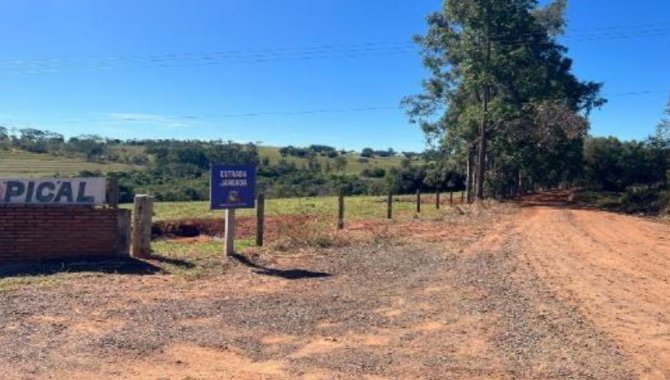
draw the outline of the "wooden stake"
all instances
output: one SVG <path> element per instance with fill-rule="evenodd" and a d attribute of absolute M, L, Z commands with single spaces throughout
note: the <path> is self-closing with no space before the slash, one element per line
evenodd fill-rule
<path fill-rule="evenodd" d="M 388 195 L 387 204 L 387 219 L 392 219 L 393 210 L 393 193 L 389 191 Z"/>
<path fill-rule="evenodd" d="M 417 214 L 420 214 L 421 212 L 421 194 L 419 189 L 417 189 L 416 194 L 416 210 Z"/>
<path fill-rule="evenodd" d="M 264 243 L 264 225 L 265 203 L 264 193 L 259 193 L 257 197 L 256 212 L 257 210 L 257 220 L 256 227 L 257 225 L 256 242 L 256 246 L 262 247 Z"/>
<path fill-rule="evenodd" d="M 234 253 L 235 226 L 235 209 L 227 209 L 223 212 L 225 213 L 225 220 L 224 243 L 224 256 L 227 257 L 232 256 Z"/>
<path fill-rule="evenodd" d="M 440 209 L 440 194 L 439 190 L 436 190 L 436 201 L 435 205 L 438 210 Z"/>
<path fill-rule="evenodd" d="M 451 191 L 450 194 L 450 206 L 453 206 L 453 191 Z"/>
<path fill-rule="evenodd" d="M 340 230 L 344 229 L 344 196 L 343 192 L 340 192 L 338 198 L 338 229 Z"/>

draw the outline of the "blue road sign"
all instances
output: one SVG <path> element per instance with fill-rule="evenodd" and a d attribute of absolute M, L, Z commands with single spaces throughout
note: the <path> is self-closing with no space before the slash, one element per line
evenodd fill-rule
<path fill-rule="evenodd" d="M 252 165 L 214 165 L 211 170 L 210 193 L 210 208 L 214 210 L 244 208 L 255 208 L 255 202 L 256 172 L 256 167 Z"/>

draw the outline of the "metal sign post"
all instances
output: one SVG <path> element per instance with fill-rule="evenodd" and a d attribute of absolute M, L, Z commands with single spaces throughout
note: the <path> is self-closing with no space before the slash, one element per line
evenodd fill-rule
<path fill-rule="evenodd" d="M 240 208 L 255 208 L 256 167 L 251 165 L 214 165 L 211 170 L 210 193 L 210 210 L 225 210 L 224 253 L 226 257 L 230 256 L 234 254 L 235 223 L 235 209 Z"/>

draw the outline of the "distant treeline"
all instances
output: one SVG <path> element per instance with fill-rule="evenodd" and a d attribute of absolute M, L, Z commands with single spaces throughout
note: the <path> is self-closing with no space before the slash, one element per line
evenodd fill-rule
<path fill-rule="evenodd" d="M 279 151 L 282 157 L 287 157 L 291 156 L 295 157 L 306 158 L 315 155 L 331 158 L 335 158 L 341 155 L 346 155 L 354 152 L 349 152 L 345 150 L 338 151 L 336 148 L 325 145 L 311 145 L 305 148 L 291 146 L 279 148 Z M 361 149 L 360 156 L 364 158 L 369 158 L 380 157 L 385 158 L 398 156 L 398 154 L 394 149 L 390 148 L 387 150 L 377 150 L 368 147 Z M 406 158 L 420 158 L 422 153 L 409 152 L 402 152 L 402 156 Z"/>
<path fill-rule="evenodd" d="M 261 157 L 257 146 L 250 144 L 240 144 L 229 141 L 129 140 L 109 139 L 91 135 L 80 136 L 67 139 L 57 133 L 33 129 L 22 129 L 12 133 L 0 126 L 0 149 L 18 149 L 30 152 L 81 158 L 93 162 L 114 162 L 134 165 L 125 171 L 108 173 L 82 172 L 85 177 L 106 174 L 120 179 L 123 201 L 130 201 L 135 193 L 149 193 L 164 201 L 207 200 L 209 191 L 209 168 L 212 163 L 253 164 L 258 166 L 259 186 L 270 197 L 290 197 L 324 195 L 332 195 L 341 191 L 350 195 L 378 195 L 392 191 L 396 193 L 412 193 L 419 189 L 425 192 L 464 190 L 466 177 L 465 168 L 455 165 L 446 152 L 429 150 L 421 154 L 422 160 L 416 160 L 413 154 L 405 154 L 396 167 L 384 169 L 367 162 L 368 158 L 357 155 L 357 161 L 364 164 L 360 173 L 346 173 L 347 155 L 351 153 L 323 145 L 313 145 L 306 148 L 286 147 L 279 150 L 282 157 L 273 163 L 268 157 Z M 616 192 L 651 190 L 665 188 L 667 184 L 666 173 L 670 156 L 670 143 L 665 129 L 659 129 L 657 135 L 643 141 L 622 141 L 613 137 L 586 137 L 573 157 L 554 157 L 571 165 L 571 173 L 579 173 L 566 183 L 559 172 L 554 172 L 549 162 L 537 162 L 538 166 L 549 165 L 542 175 L 547 178 L 556 178 L 555 185 L 584 187 Z M 495 178 L 491 178 L 491 189 L 495 189 Z M 302 160 L 289 160 L 290 156 L 297 156 Z M 513 195 L 500 192 L 497 197 Z"/>
<path fill-rule="evenodd" d="M 388 170 L 373 166 L 365 156 L 357 159 L 364 166 L 359 174 L 345 173 L 348 152 L 323 145 L 313 145 L 306 148 L 286 147 L 279 150 L 282 157 L 275 163 L 267 157 L 260 157 L 258 147 L 252 144 L 240 144 L 229 141 L 128 140 L 110 139 L 92 135 L 79 136 L 66 139 L 59 133 L 28 128 L 11 133 L 4 127 L 0 127 L 0 149 L 17 149 L 29 152 L 81 158 L 86 161 L 105 163 L 113 162 L 134 165 L 124 172 L 103 173 L 86 171 L 79 173 L 83 176 L 109 175 L 118 178 L 121 186 L 122 201 L 131 201 L 135 193 L 148 193 L 163 201 L 207 200 L 209 195 L 209 167 L 213 163 L 252 164 L 258 165 L 259 187 L 270 197 L 287 197 L 333 195 L 341 191 L 350 195 L 368 195 L 383 194 L 391 190 L 397 193 L 409 193 L 417 190 L 432 191 L 436 189 L 457 191 L 463 189 L 462 174 L 454 170 L 437 182 L 430 173 L 433 167 L 429 162 L 413 161 L 417 154 L 409 153 L 399 161 L 398 167 Z M 289 156 L 299 157 L 304 160 L 289 160 Z M 389 151 L 377 155 L 389 157 Z"/>

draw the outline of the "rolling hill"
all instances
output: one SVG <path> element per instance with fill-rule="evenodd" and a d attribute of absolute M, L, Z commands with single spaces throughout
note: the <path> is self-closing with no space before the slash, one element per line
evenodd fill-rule
<path fill-rule="evenodd" d="M 143 166 L 130 165 L 119 163 L 105 163 L 89 162 L 82 159 L 46 154 L 39 154 L 13 149 L 9 150 L 0 150 L 0 176 L 7 177 L 45 177 L 57 175 L 71 176 L 85 170 L 92 171 L 99 171 L 104 173 L 112 171 L 123 171 L 141 168 Z M 399 166 L 402 159 L 402 156 L 363 158 L 357 153 L 350 152 L 345 155 L 347 162 L 344 172 L 348 174 L 357 175 L 366 168 L 380 168 L 385 170 Z M 278 163 L 282 158 L 279 147 L 261 146 L 259 150 L 260 159 L 267 158 L 274 164 Z M 285 159 L 290 162 L 294 162 L 297 166 L 306 165 L 309 159 L 287 155 Z M 330 165 L 334 167 L 334 159 L 321 156 L 317 158 L 323 167 Z M 141 153 L 141 147 L 133 146 L 131 150 L 135 153 Z"/>
<path fill-rule="evenodd" d="M 131 170 L 134 166 L 115 163 L 99 163 L 89 162 L 79 159 L 57 156 L 49 154 L 39 154 L 13 150 L 6 151 L 0 150 L 0 176 L 5 177 L 47 177 L 57 175 L 71 176 L 85 170 L 105 172 Z"/>

